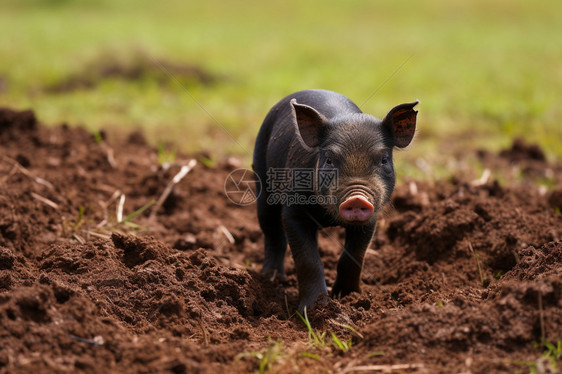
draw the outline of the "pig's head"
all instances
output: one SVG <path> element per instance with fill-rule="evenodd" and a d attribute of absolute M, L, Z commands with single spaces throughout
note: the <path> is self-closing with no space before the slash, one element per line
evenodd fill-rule
<path fill-rule="evenodd" d="M 316 159 L 315 180 L 319 183 L 322 172 L 326 175 L 333 174 L 333 169 L 337 169 L 337 184 L 317 183 L 316 194 L 335 197 L 324 201 L 336 200 L 338 204 L 323 204 L 336 223 L 359 225 L 369 224 L 375 222 L 377 214 L 384 205 L 389 202 L 395 183 L 395 175 L 392 156 L 394 147 L 405 148 L 411 141 L 415 132 L 417 111 L 413 109 L 418 103 L 418 101 L 398 105 L 389 111 L 382 121 L 370 115 L 362 113 L 348 114 L 329 119 L 310 106 L 298 104 L 294 98 L 290 103 L 294 109 L 297 138 L 305 150 L 314 154 Z"/>

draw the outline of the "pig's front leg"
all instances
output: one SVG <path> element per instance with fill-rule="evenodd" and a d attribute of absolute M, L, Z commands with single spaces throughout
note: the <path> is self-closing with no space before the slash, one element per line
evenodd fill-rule
<path fill-rule="evenodd" d="M 298 309 L 302 313 L 305 307 L 311 307 L 315 302 L 320 294 L 328 295 L 323 267 L 318 249 L 317 238 L 318 227 L 316 222 L 308 216 L 306 212 L 296 207 L 284 208 L 283 215 L 283 222 L 287 237 L 294 261 L 297 275 L 300 301 Z"/>
<path fill-rule="evenodd" d="M 362 266 L 365 253 L 374 233 L 375 225 L 349 226 L 346 229 L 346 239 L 344 251 L 340 257 L 337 267 L 337 276 L 332 291 L 332 297 L 339 298 L 345 296 L 353 292 L 360 292 L 360 282 Z"/>

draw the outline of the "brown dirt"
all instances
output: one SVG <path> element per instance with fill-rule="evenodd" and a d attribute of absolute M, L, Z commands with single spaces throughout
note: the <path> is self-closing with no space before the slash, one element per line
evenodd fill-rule
<path fill-rule="evenodd" d="M 165 372 L 182 373 L 251 372 L 258 369 L 260 355 L 273 354 L 271 371 L 281 373 L 350 372 L 369 365 L 373 373 L 394 367 L 394 372 L 458 373 L 523 372 L 552 363 L 540 358 L 545 348 L 534 345 L 544 339 L 554 343 L 562 339 L 562 221 L 560 212 L 562 188 L 562 165 L 547 163 L 537 148 L 519 142 L 499 156 L 479 151 L 483 166 L 517 176 L 508 186 L 499 184 L 493 176 L 483 184 L 472 183 L 462 176 L 436 182 L 408 181 L 396 189 L 392 210 L 382 218 L 365 262 L 362 292 L 311 310 L 308 316 L 317 332 L 327 331 L 325 348 L 310 344 L 305 326 L 293 313 L 298 301 L 293 261 L 287 256 L 287 281 L 283 284 L 269 282 L 258 273 L 263 259 L 262 238 L 253 206 L 239 207 L 228 200 L 223 191 L 225 178 L 234 167 L 231 161 L 212 168 L 198 164 L 176 187 L 151 221 L 151 207 L 131 220 L 142 227 L 114 222 L 120 194 L 125 195 L 124 216 L 157 199 L 182 165 L 179 161 L 167 168 L 158 165 L 156 151 L 148 146 L 141 134 L 132 134 L 124 144 L 99 143 L 85 130 L 65 127 L 47 128 L 39 125 L 32 112 L 0 110 L 0 372 Z M 321 232 L 320 245 L 329 285 L 334 280 L 342 230 L 332 229 Z M 352 348 L 345 353 L 330 342 L 332 331 L 343 341 L 352 340 Z M 546 191 L 528 180 L 548 176 L 550 187 Z"/>

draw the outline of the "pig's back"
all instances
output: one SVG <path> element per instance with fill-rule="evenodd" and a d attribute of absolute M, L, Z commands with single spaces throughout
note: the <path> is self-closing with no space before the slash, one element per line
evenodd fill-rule
<path fill-rule="evenodd" d="M 354 113 L 362 113 L 358 106 L 353 103 L 350 99 L 338 93 L 331 91 L 319 89 L 311 89 L 297 92 L 286 97 L 280 101 L 278 105 L 280 104 L 290 110 L 290 102 L 294 97 L 298 103 L 307 105 L 312 107 L 329 119 L 342 115 Z"/>

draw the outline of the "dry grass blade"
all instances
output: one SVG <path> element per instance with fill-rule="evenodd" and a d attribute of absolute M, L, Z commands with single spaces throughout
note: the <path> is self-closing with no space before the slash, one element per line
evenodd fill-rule
<path fill-rule="evenodd" d="M 99 205 L 103 208 L 104 219 L 94 227 L 98 228 L 103 227 L 107 225 L 109 219 L 108 208 L 122 193 L 120 190 L 115 190 L 112 195 L 106 202 L 102 201 L 98 201 Z"/>
<path fill-rule="evenodd" d="M 84 239 L 79 235 L 75 233 L 72 237 L 76 240 L 81 244 L 85 244 L 86 240 Z"/>
<path fill-rule="evenodd" d="M 413 181 L 411 182 L 410 182 L 408 186 L 409 190 L 409 193 L 414 196 L 418 194 L 418 189 L 417 184 Z"/>
<path fill-rule="evenodd" d="M 361 339 L 364 339 L 364 336 L 351 326 L 351 321 L 350 319 L 348 325 L 337 321 L 333 319 L 328 319 L 328 321 L 331 324 L 341 327 L 349 331 L 354 335 Z"/>
<path fill-rule="evenodd" d="M 223 224 L 219 225 L 219 228 L 226 237 L 228 241 L 230 244 L 234 244 L 235 243 L 235 239 L 234 238 L 230 232 Z"/>
<path fill-rule="evenodd" d="M 119 196 L 123 193 L 119 190 L 115 190 L 111 197 L 110 198 L 105 204 L 107 205 L 105 206 L 109 206 L 112 202 L 116 200 L 118 196 Z"/>
<path fill-rule="evenodd" d="M 89 235 L 99 238 L 106 239 L 108 240 L 111 239 L 111 235 L 107 235 L 99 233 L 92 231 L 91 232 L 90 230 Z"/>
<path fill-rule="evenodd" d="M 198 316 L 197 321 L 202 332 L 203 338 L 203 343 L 205 347 L 208 347 L 209 345 L 209 339 L 207 330 L 203 323 L 202 318 Z"/>
<path fill-rule="evenodd" d="M 75 335 L 70 334 L 69 336 L 73 339 L 77 341 L 89 344 L 96 346 L 101 346 L 106 343 L 105 342 L 102 336 L 96 336 L 92 339 L 83 338 Z"/>
<path fill-rule="evenodd" d="M 114 170 L 115 168 L 116 170 L 117 166 L 114 156 L 114 152 L 113 148 L 112 148 L 105 143 L 101 143 L 101 145 L 102 149 L 106 152 L 107 160 L 110 165 Z"/>
<path fill-rule="evenodd" d="M 116 216 L 118 224 L 119 222 L 120 224 L 123 220 L 123 210 L 125 199 L 125 195 L 123 194 L 121 194 L 119 202 L 117 206 Z"/>
<path fill-rule="evenodd" d="M 12 164 L 12 166 L 11 170 L 4 175 L 0 180 L 0 183 L 4 183 L 13 175 L 17 173 L 18 169 L 18 167 L 14 164 Z"/>
<path fill-rule="evenodd" d="M 12 163 L 20 172 L 33 180 L 37 183 L 46 187 L 52 190 L 54 189 L 54 187 L 51 183 L 44 179 L 33 175 L 30 171 L 25 168 L 18 162 L 6 156 L 4 156 L 4 160 L 5 159 Z"/>
<path fill-rule="evenodd" d="M 166 199 L 172 191 L 174 186 L 182 180 L 193 168 L 197 162 L 194 158 L 187 163 L 187 164 L 182 166 L 180 170 L 168 184 L 162 194 L 157 201 L 155 206 L 152 211 L 149 217 L 149 221 L 153 220 L 156 214 Z"/>
<path fill-rule="evenodd" d="M 468 245 L 470 251 L 473 255 L 474 259 L 475 259 L 479 275 L 481 283 L 484 287 L 486 287 L 488 283 L 488 281 L 485 277 L 482 270 L 478 255 L 474 249 L 470 241 L 469 240 Z"/>
<path fill-rule="evenodd" d="M 480 178 L 471 182 L 471 185 L 476 186 L 480 186 L 485 185 L 488 181 L 491 175 L 491 170 L 487 168 L 483 171 L 483 172 Z"/>
<path fill-rule="evenodd" d="M 53 208 L 54 209 L 58 209 L 58 204 L 44 197 L 33 192 L 31 192 L 31 196 L 36 199 L 45 204 Z"/>
<path fill-rule="evenodd" d="M 115 231 L 127 231 L 129 230 L 136 231 L 145 229 L 146 228 L 131 221 L 152 206 L 155 202 L 151 201 L 135 211 L 125 216 L 123 207 L 125 200 L 125 195 L 117 191 L 120 198 L 115 210 L 117 210 L 115 220 L 111 220 L 107 217 L 107 211 L 103 202 L 99 202 L 104 208 L 104 213 L 106 216 L 101 222 L 94 226 L 85 225 L 81 228 L 83 222 L 83 209 L 78 217 L 77 222 L 72 228 L 75 232 L 79 230 L 82 235 L 81 236 L 76 233 L 72 237 L 82 244 L 90 240 L 90 236 L 98 238 L 107 239 L 111 239 L 111 233 Z M 112 196 L 111 201 L 116 200 Z"/>
<path fill-rule="evenodd" d="M 270 278 L 269 277 L 270 282 L 273 282 L 276 278 L 278 273 L 277 269 L 274 269 L 274 270 Z"/>

